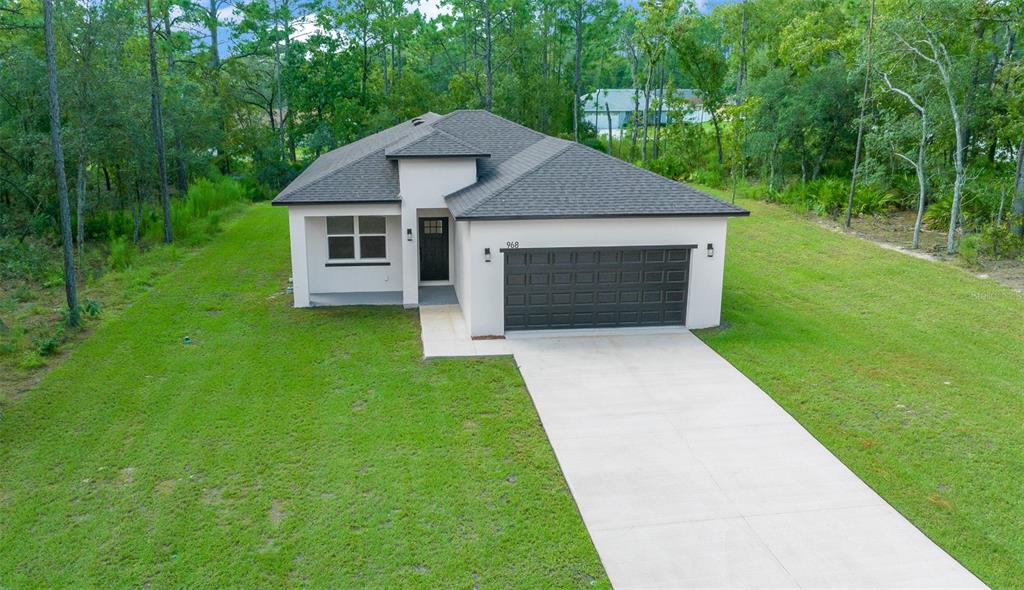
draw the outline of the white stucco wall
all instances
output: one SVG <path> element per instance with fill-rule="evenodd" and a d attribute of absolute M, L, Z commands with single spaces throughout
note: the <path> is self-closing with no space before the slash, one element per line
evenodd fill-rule
<path fill-rule="evenodd" d="M 471 315 L 470 263 L 472 242 L 471 237 L 471 224 L 467 221 L 458 221 L 454 224 L 455 254 L 455 268 L 454 285 L 457 296 L 460 302 L 466 302 L 462 307 L 463 315 L 468 325 Z"/>
<path fill-rule="evenodd" d="M 387 204 L 331 205 L 298 205 L 288 207 L 291 238 L 292 274 L 295 307 L 309 307 L 310 293 L 334 293 L 402 291 L 403 264 L 400 207 L 399 203 Z M 353 216 L 382 215 L 387 217 L 387 266 L 326 266 L 328 258 L 326 227 L 326 216 Z"/>
<path fill-rule="evenodd" d="M 406 307 L 418 306 L 419 268 L 419 230 L 418 217 L 439 215 L 448 211 L 444 196 L 477 182 L 477 167 L 475 158 L 405 158 L 398 161 L 400 190 L 402 202 L 400 235 L 405 236 L 407 229 L 411 229 L 415 238 L 411 242 L 402 238 L 402 265 L 403 302 Z M 450 257 L 455 235 L 450 221 L 449 225 Z"/>
<path fill-rule="evenodd" d="M 465 299 L 460 295 L 464 313 L 472 336 L 502 335 L 504 331 L 503 304 L 503 254 L 508 242 L 518 242 L 519 248 L 673 245 L 697 245 L 691 256 L 686 326 L 692 329 L 718 326 L 720 319 L 726 233 L 726 218 L 712 217 L 688 218 L 636 218 L 559 220 L 471 221 L 468 234 L 470 243 L 460 255 L 468 259 L 469 283 L 461 288 L 468 293 Z M 491 248 L 492 262 L 484 262 L 484 248 Z M 706 252 L 708 242 L 714 245 L 714 257 L 708 259 Z"/>

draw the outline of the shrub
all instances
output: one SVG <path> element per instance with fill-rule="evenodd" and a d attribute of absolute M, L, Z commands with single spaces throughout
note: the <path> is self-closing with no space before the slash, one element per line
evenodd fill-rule
<path fill-rule="evenodd" d="M 127 238 L 123 236 L 111 237 L 109 244 L 109 251 L 107 259 L 107 263 L 108 267 L 114 270 L 126 270 L 131 267 L 135 259 L 137 252 L 136 246 Z"/>
<path fill-rule="evenodd" d="M 99 301 L 91 299 L 87 299 L 81 309 L 84 315 L 94 318 L 99 316 L 101 311 L 101 306 Z"/>
<path fill-rule="evenodd" d="M 60 272 L 60 261 L 53 258 L 53 250 L 42 241 L 30 238 L 19 240 L 13 237 L 0 237 L 0 278 L 7 279 L 15 279 L 19 278 L 41 280 L 55 272 Z"/>
<path fill-rule="evenodd" d="M 972 266 L 977 266 L 981 260 L 982 243 L 982 239 L 981 235 L 976 233 L 962 236 L 959 241 L 957 251 L 962 260 Z"/>
<path fill-rule="evenodd" d="M 54 332 L 47 336 L 34 338 L 33 342 L 35 350 L 42 357 L 53 355 L 57 351 L 64 340 L 64 333 L 63 324 L 59 324 L 54 331 Z"/>
<path fill-rule="evenodd" d="M 47 363 L 45 360 L 37 351 L 33 350 L 31 351 L 27 351 L 19 364 L 20 368 L 28 370 L 35 369 L 43 366 Z"/>
<path fill-rule="evenodd" d="M 729 185 L 730 181 L 729 177 L 723 174 L 721 169 L 716 166 L 711 168 L 704 168 L 696 170 L 690 175 L 690 180 L 695 183 L 720 189 L 725 188 Z"/>

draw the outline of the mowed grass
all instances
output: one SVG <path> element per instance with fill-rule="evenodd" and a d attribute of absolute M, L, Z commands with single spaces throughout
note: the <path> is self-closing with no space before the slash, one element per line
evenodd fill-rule
<path fill-rule="evenodd" d="M 730 221 L 723 310 L 724 328 L 699 334 L 710 345 L 765 390 L 856 473 L 944 549 L 993 587 L 1018 588 L 1024 581 L 1024 296 L 951 266 L 920 260 L 824 229 L 778 207 L 743 200 L 752 217 Z"/>
<path fill-rule="evenodd" d="M 0 423 L 0 587 L 138 587 L 533 588 L 608 587 L 607 580 L 517 371 L 510 359 L 422 361 L 416 313 L 395 308 L 293 309 L 284 290 L 289 272 L 286 211 L 256 206 L 198 255 L 188 260 L 120 316 L 105 323 L 33 391 L 7 407 Z"/>

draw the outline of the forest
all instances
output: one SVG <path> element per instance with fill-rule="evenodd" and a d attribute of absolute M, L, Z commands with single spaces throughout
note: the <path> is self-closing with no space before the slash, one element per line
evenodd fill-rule
<path fill-rule="evenodd" d="M 269 199 L 321 153 L 424 112 L 484 108 L 540 131 L 579 141 L 673 178 L 833 216 L 848 226 L 864 216 L 900 211 L 914 212 L 913 248 L 923 227 L 944 231 L 943 251 L 968 257 L 1021 257 L 1024 205 L 1024 0 L 741 0 L 708 7 L 686 0 L 642 0 L 633 6 L 613 0 L 448 0 L 420 5 L 399 0 L 0 0 L 0 278 L 7 292 L 63 283 L 67 296 L 66 323 L 76 324 L 83 309 L 74 289 L 112 269 L 130 267 L 137 254 L 170 242 L 195 243 L 216 232 L 224 216 L 241 203 Z M 583 122 L 581 97 L 601 88 L 637 88 L 632 124 L 622 137 L 611 141 Z M 709 123 L 662 122 L 654 114 L 691 108 L 670 98 L 678 88 L 692 89 L 712 118 Z"/>

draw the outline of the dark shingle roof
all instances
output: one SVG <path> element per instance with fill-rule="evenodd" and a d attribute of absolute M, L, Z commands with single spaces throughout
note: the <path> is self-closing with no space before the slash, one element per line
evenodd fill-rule
<path fill-rule="evenodd" d="M 745 210 L 714 198 L 689 186 L 637 167 L 577 143 L 550 138 L 531 147 L 499 168 L 499 178 L 514 177 L 504 182 L 482 182 L 447 196 L 449 207 L 457 218 L 471 219 L 568 217 L 665 216 L 687 215 L 730 216 L 748 214 Z"/>
<path fill-rule="evenodd" d="M 746 210 L 726 203 L 690 187 L 579 144 L 544 135 L 485 111 L 457 111 L 441 117 L 432 113 L 397 126 L 323 155 L 276 198 L 274 204 L 399 200 L 397 164 L 388 158 L 412 157 L 491 156 L 478 161 L 478 182 L 446 196 L 447 205 L 457 219 L 484 219 L 649 216 L 732 216 L 749 214 Z"/>
<path fill-rule="evenodd" d="M 385 148 L 385 157 L 390 158 L 419 157 L 490 157 L 488 152 L 433 126 L 423 126 L 423 130 L 417 130 Z"/>
<path fill-rule="evenodd" d="M 274 200 L 275 204 L 356 202 L 400 200 L 397 165 L 384 157 L 384 151 L 387 146 L 406 137 L 421 127 L 441 118 L 433 112 L 358 140 L 322 155 L 284 189 Z"/>

